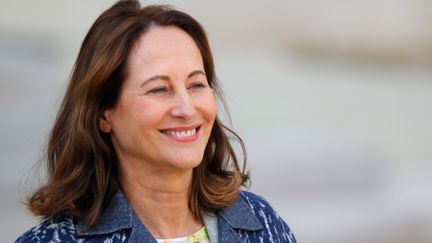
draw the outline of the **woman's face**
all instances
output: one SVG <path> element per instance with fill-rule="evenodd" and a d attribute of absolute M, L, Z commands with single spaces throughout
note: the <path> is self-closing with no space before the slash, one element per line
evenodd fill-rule
<path fill-rule="evenodd" d="M 190 169 L 196 167 L 201 162 L 211 131 L 216 115 L 216 103 L 214 93 L 209 86 L 204 70 L 203 61 L 199 49 L 191 37 L 178 27 L 153 27 L 138 39 L 137 43 L 128 59 L 127 77 L 123 84 L 118 102 L 115 107 L 106 111 L 100 121 L 100 127 L 102 131 L 110 133 L 113 144 L 120 162 L 124 164 L 137 163 L 155 170 L 166 169 Z"/>

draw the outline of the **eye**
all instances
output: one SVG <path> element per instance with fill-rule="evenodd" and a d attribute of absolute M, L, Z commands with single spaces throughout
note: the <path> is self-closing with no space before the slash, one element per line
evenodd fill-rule
<path fill-rule="evenodd" d="M 206 85 L 208 84 L 206 84 L 202 82 L 195 82 L 190 85 L 190 89 L 197 90 L 202 89 L 208 86 Z"/>
<path fill-rule="evenodd" d="M 169 92 L 169 89 L 166 87 L 158 87 L 154 88 L 148 91 L 147 94 L 161 94 Z"/>

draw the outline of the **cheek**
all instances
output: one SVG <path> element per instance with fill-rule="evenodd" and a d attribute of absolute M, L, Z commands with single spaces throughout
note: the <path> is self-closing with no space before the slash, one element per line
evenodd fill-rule
<path fill-rule="evenodd" d="M 131 102 L 126 102 L 122 100 L 123 101 L 119 102 L 116 108 L 113 113 L 113 127 L 118 129 L 116 130 L 122 130 L 126 129 L 127 125 L 128 124 L 133 123 L 136 118 L 134 113 L 133 111 L 134 109 Z"/>
<path fill-rule="evenodd" d="M 216 99 L 214 94 L 213 91 L 212 91 L 207 94 L 206 94 L 205 98 L 201 99 L 199 102 L 201 109 L 203 112 L 207 120 L 213 122 L 216 116 L 217 110 Z"/>
<path fill-rule="evenodd" d="M 214 99 L 211 104 L 210 107 L 211 107 L 212 121 L 214 121 L 216 117 L 217 113 L 217 109 L 216 100 Z"/>
<path fill-rule="evenodd" d="M 156 128 L 161 122 L 164 118 L 167 112 L 166 104 L 160 102 L 142 101 L 134 106 L 133 110 L 131 110 L 133 119 L 131 122 L 145 130 L 151 128 Z"/>
<path fill-rule="evenodd" d="M 152 123 L 152 119 L 154 119 L 154 115 L 151 114 L 155 112 L 152 105 L 147 104 L 139 99 L 123 99 L 118 105 L 113 115 L 114 116 L 114 120 L 113 124 L 118 130 L 126 133 L 130 132 L 134 133 L 141 127 L 146 127 Z"/>

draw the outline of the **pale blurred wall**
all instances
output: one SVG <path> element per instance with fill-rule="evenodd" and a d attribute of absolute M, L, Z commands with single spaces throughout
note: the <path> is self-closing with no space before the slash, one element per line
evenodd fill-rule
<path fill-rule="evenodd" d="M 213 49 L 219 78 L 223 84 L 231 110 L 234 128 L 244 139 L 248 148 L 253 190 L 265 196 L 288 222 L 301 242 L 432 242 L 432 236 L 432 148 L 432 28 L 432 1 L 423 0 L 303 1 L 230 1 L 166 1 L 195 16 L 207 29 Z M 0 176 L 2 198 L 0 224 L 2 242 L 10 242 L 36 221 L 25 210 L 20 201 L 36 185 L 34 164 L 40 157 L 55 113 L 80 44 L 86 32 L 99 13 L 114 1 L 61 1 L 57 0 L 23 1 L 1 0 L 0 8 L 0 161 L 3 166 Z"/>

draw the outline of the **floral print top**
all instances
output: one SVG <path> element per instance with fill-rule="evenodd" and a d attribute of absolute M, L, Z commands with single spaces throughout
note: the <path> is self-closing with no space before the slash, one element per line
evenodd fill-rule
<path fill-rule="evenodd" d="M 168 239 L 157 239 L 157 242 L 160 243 L 210 243 L 210 241 L 205 227 L 202 227 L 201 229 L 192 235 L 185 237 L 176 238 Z"/>

